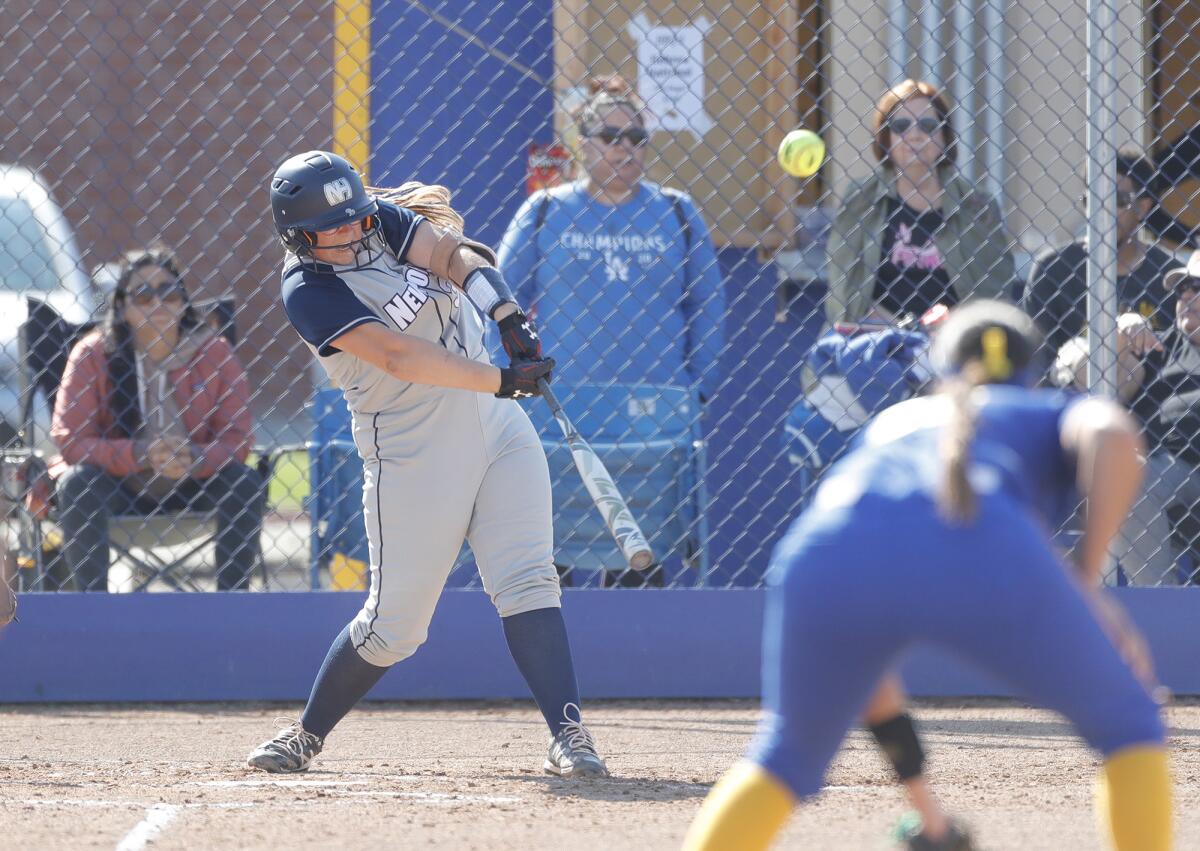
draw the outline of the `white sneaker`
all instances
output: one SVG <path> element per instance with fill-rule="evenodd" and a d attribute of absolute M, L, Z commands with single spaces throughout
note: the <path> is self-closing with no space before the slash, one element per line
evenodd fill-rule
<path fill-rule="evenodd" d="M 282 718 L 275 721 L 276 725 L 283 725 L 275 737 L 263 743 L 247 757 L 247 766 L 271 773 L 293 773 L 307 770 L 312 761 L 323 750 L 323 740 L 315 735 L 304 730 L 299 720 Z"/>
<path fill-rule="evenodd" d="M 580 708 L 572 702 L 564 706 L 564 721 L 560 722 L 561 730 L 551 741 L 548 755 L 544 765 L 544 772 L 562 777 L 605 778 L 610 776 L 607 766 L 598 754 L 594 737 L 582 723 Z M 572 709 L 575 717 L 571 716 Z"/>

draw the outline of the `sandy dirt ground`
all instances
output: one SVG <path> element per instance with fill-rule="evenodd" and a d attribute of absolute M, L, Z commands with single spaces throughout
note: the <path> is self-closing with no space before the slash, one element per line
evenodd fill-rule
<path fill-rule="evenodd" d="M 640 701 L 593 703 L 587 717 L 615 776 L 608 781 L 564 781 L 541 773 L 547 738 L 530 703 L 367 704 L 344 720 L 309 773 L 278 778 L 243 769 L 246 752 L 273 732 L 272 720 L 298 707 L 256 704 L 0 706 L 0 847 L 18 849 L 391 849 L 675 849 L 710 784 L 744 751 L 757 719 L 757 705 L 742 701 Z M 930 768 L 945 801 L 971 825 L 984 849 L 1063 850 L 1103 848 L 1091 804 L 1097 761 L 1054 715 L 996 701 L 920 702 L 916 710 L 932 754 Z M 797 811 L 777 847 L 792 849 L 894 849 L 891 832 L 905 805 L 867 734 L 855 730 L 831 769 L 823 795 Z M 1180 701 L 1168 709 L 1176 788 L 1178 849 L 1200 849 L 1200 701 Z"/>

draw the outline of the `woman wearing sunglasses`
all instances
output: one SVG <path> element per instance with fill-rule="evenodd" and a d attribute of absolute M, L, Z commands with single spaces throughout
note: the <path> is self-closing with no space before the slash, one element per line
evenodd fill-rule
<path fill-rule="evenodd" d="M 561 383 L 625 381 L 693 386 L 709 397 L 716 383 L 717 357 L 723 343 L 724 294 L 715 252 L 706 223 L 687 194 L 644 180 L 649 141 L 644 104 L 620 76 L 593 79 L 590 97 L 574 115 L 580 135 L 578 158 L 583 171 L 577 181 L 534 194 L 522 207 L 506 231 L 499 252 L 499 263 L 507 279 L 513 282 L 523 303 L 536 305 L 539 327 L 547 346 L 560 355 L 555 378 Z"/>
<path fill-rule="evenodd" d="M 574 115 L 580 134 L 578 157 L 583 172 L 577 181 L 533 194 L 508 226 L 499 250 L 499 267 L 516 289 L 519 302 L 533 306 L 546 347 L 557 354 L 556 380 L 567 386 L 582 383 L 646 383 L 693 388 L 702 400 L 710 398 L 718 380 L 718 356 L 722 347 L 725 304 L 721 274 L 707 226 L 688 194 L 644 180 L 649 141 L 644 104 L 621 77 L 593 79 L 590 97 Z M 640 585 L 648 574 L 652 583 L 661 584 L 661 571 L 622 574 L 614 581 Z"/>
<path fill-rule="evenodd" d="M 80 590 L 106 591 L 109 564 L 108 521 L 113 514 L 145 514 L 155 509 L 215 511 L 218 517 L 216 548 L 218 590 L 245 589 L 259 557 L 263 504 L 261 475 L 244 463 L 252 445 L 247 378 L 229 343 L 197 320 L 177 265 L 169 251 L 157 246 L 126 253 L 103 325 L 82 338 L 73 348 L 56 398 L 51 434 L 62 455 L 52 465 L 66 560 Z"/>
<path fill-rule="evenodd" d="M 908 312 L 920 315 L 937 303 L 951 305 L 971 297 L 1009 298 L 1015 274 L 1008 235 L 1004 231 L 997 202 L 978 191 L 955 171 L 956 141 L 945 97 L 930 83 L 907 80 L 887 91 L 876 106 L 872 152 L 879 165 L 871 176 L 850 186 L 833 224 L 828 242 L 829 284 L 826 312 L 830 322 L 876 319 L 886 321 Z"/>

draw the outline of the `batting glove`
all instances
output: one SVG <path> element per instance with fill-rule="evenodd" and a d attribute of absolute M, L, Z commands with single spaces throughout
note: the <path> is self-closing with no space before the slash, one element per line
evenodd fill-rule
<path fill-rule="evenodd" d="M 503 347 L 510 360 L 523 359 L 537 360 L 542 358 L 542 342 L 532 322 L 522 311 L 518 310 L 500 320 L 497 324 Z"/>
<path fill-rule="evenodd" d="M 500 388 L 495 396 L 499 398 L 524 399 L 540 395 L 539 379 L 551 380 L 551 372 L 555 365 L 554 358 L 549 358 L 534 360 L 517 358 L 513 360 L 509 367 L 500 369 L 501 377 Z"/>

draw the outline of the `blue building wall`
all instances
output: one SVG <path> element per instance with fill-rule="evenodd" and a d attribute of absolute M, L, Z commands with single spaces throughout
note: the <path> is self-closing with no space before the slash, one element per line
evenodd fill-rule
<path fill-rule="evenodd" d="M 728 309 L 726 324 L 727 345 L 721 361 L 724 379 L 706 411 L 705 426 L 709 443 L 709 489 L 712 499 L 709 519 L 713 533 L 710 557 L 714 566 L 711 585 L 751 586 L 760 581 L 773 548 L 797 508 L 799 494 L 784 450 L 783 425 L 790 410 L 801 397 L 801 370 L 803 354 L 812 346 L 821 330 L 823 289 L 813 288 L 803 291 L 784 322 L 774 322 L 777 275 L 774 265 L 761 263 L 753 250 L 725 248 L 718 255 L 726 285 Z"/>
<path fill-rule="evenodd" d="M 531 142 L 552 142 L 553 93 L 552 6 L 549 0 L 522 0 L 512 3 L 482 4 L 469 0 L 445 0 L 428 4 L 434 16 L 403 0 L 376 0 L 371 33 L 373 61 L 371 179 L 376 185 L 395 186 L 409 180 L 447 185 L 454 193 L 454 206 L 465 214 L 469 234 L 487 244 L 496 244 L 525 195 L 527 148 Z"/>

